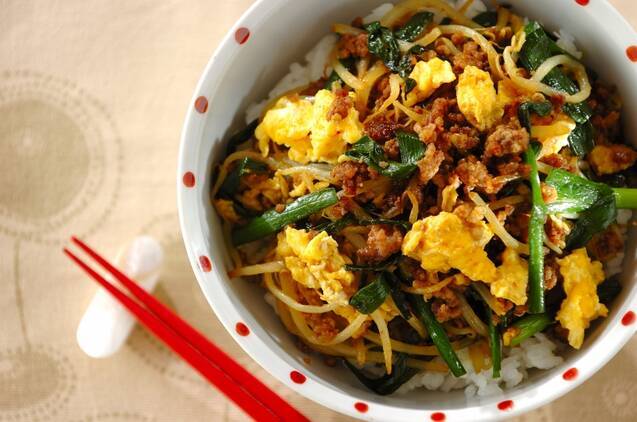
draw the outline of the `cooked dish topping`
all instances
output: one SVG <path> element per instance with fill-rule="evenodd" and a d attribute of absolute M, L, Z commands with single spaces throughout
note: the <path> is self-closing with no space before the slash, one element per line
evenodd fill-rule
<path fill-rule="evenodd" d="M 296 63 L 261 108 L 259 117 L 229 140 L 227 156 L 217 171 L 211 199 L 222 221 L 233 268 L 230 274 L 264 286 L 276 313 L 304 352 L 321 354 L 333 365 L 339 357 L 363 384 L 380 395 L 419 386 L 446 390 L 464 387 L 468 393 L 486 394 L 521 382 L 530 367 L 546 369 L 559 364 L 561 350 L 582 348 L 589 325 L 612 312 L 611 302 L 621 288 L 617 280 L 630 208 L 637 207 L 637 196 L 631 188 L 637 155 L 621 132 L 621 95 L 583 66 L 581 54 L 561 30 L 558 36 L 505 6 L 488 11 L 480 1 L 407 0 L 395 5 L 382 5 L 368 17 L 332 25 L 332 33 L 307 55 L 308 69 Z"/>

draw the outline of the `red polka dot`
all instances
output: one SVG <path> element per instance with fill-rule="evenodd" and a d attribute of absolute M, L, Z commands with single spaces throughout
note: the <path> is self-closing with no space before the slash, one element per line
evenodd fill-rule
<path fill-rule="evenodd" d="M 301 373 L 297 371 L 293 371 L 290 373 L 290 377 L 293 382 L 297 384 L 303 384 L 307 380 L 306 376 Z"/>
<path fill-rule="evenodd" d="M 624 326 L 628 326 L 634 323 L 636 319 L 636 316 L 634 312 L 632 311 L 628 311 L 622 318 L 621 322 Z"/>
<path fill-rule="evenodd" d="M 195 177 L 193 173 L 189 171 L 190 172 L 186 172 L 183 176 L 183 183 L 185 187 L 191 188 L 195 186 Z"/>
<path fill-rule="evenodd" d="M 629 46 L 626 50 L 626 54 L 629 59 L 634 62 L 637 62 L 637 45 L 631 45 L 633 46 Z"/>
<path fill-rule="evenodd" d="M 446 418 L 445 414 L 441 412 L 434 412 L 436 413 L 432 413 L 430 417 L 431 420 L 437 422 L 441 422 L 445 420 Z"/>
<path fill-rule="evenodd" d="M 497 406 L 499 410 L 503 411 L 507 411 L 512 409 L 513 407 L 513 401 L 511 400 L 507 400 L 500 402 Z"/>
<path fill-rule="evenodd" d="M 203 96 L 199 96 L 195 101 L 194 106 L 196 111 L 200 113 L 204 113 L 207 111 L 208 105 L 208 101 L 206 97 Z"/>
<path fill-rule="evenodd" d="M 250 32 L 248 28 L 242 27 L 238 29 L 237 29 L 235 33 L 235 39 L 237 43 L 241 45 L 248 41 L 248 40 L 250 36 Z"/>
<path fill-rule="evenodd" d="M 239 322 L 237 323 L 236 324 L 235 329 L 238 334 L 242 336 L 247 336 L 250 334 L 250 330 L 249 329 L 244 323 L 240 322 Z"/>
<path fill-rule="evenodd" d="M 575 0 L 576 2 L 577 3 L 582 6 L 585 6 L 589 4 L 589 0 Z"/>
<path fill-rule="evenodd" d="M 578 369 L 574 367 L 573 367 L 564 372 L 562 376 L 563 376 L 563 379 L 567 381 L 571 381 L 575 379 L 577 377 L 578 373 Z"/>
<path fill-rule="evenodd" d="M 365 413 L 368 411 L 369 407 L 366 403 L 360 402 L 356 402 L 354 406 L 356 410 L 360 412 L 361 413 Z"/>
<path fill-rule="evenodd" d="M 212 267 L 211 264 L 210 260 L 207 256 L 203 256 L 203 255 L 199 257 L 200 268 L 201 266 L 202 271 L 206 272 L 210 272 Z"/>

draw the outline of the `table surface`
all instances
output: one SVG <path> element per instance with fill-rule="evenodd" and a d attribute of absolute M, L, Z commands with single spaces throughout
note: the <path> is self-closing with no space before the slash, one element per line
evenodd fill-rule
<path fill-rule="evenodd" d="M 176 159 L 182 122 L 195 85 L 214 48 L 253 0 L 193 0 L 186 3 L 178 0 L 133 0 L 44 2 L 35 0 L 0 0 L 0 29 L 0 115 L 0 327 L 0 421 L 62 420 L 67 421 L 176 421 L 245 420 L 244 415 L 146 332 L 136 327 L 125 347 L 110 359 L 94 360 L 82 354 L 75 341 L 76 326 L 97 287 L 63 257 L 61 247 L 71 234 L 81 235 L 109 256 L 114 256 L 121 242 L 143 233 L 156 237 L 165 249 L 167 260 L 156 294 L 257 375 L 313 419 L 327 421 L 348 419 L 305 399 L 278 383 L 242 352 L 212 314 L 191 273 L 179 233 L 175 192 Z M 616 420 L 637 420 L 637 339 L 633 339 L 613 360 L 588 382 L 558 401 L 517 419 L 530 421 L 593 420 L 606 416 Z M 637 4 L 632 0 L 612 1 L 633 26 L 637 26 Z"/>

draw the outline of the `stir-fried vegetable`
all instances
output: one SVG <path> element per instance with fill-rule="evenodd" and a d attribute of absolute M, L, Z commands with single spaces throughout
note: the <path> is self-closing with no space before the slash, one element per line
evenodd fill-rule
<path fill-rule="evenodd" d="M 528 23 L 525 27 L 526 40 L 520 52 L 520 61 L 525 68 L 530 71 L 537 69 L 547 59 L 555 55 L 568 53 L 561 49 L 548 35 L 542 26 L 538 23 L 533 21 Z M 568 141 L 573 152 L 579 156 L 583 156 L 591 150 L 594 145 L 590 124 L 586 125 L 592 115 L 592 111 L 585 101 L 577 104 L 564 104 L 561 109 L 577 123 L 576 129 L 569 136 Z M 574 94 L 578 92 L 577 86 L 560 68 L 555 67 L 545 76 L 542 81 L 553 88 L 569 94 Z"/>
<path fill-rule="evenodd" d="M 417 13 L 411 17 L 403 27 L 395 31 L 394 34 L 395 38 L 406 41 L 410 42 L 415 40 L 424 30 L 432 21 L 433 17 L 433 13 L 425 11 Z"/>
<path fill-rule="evenodd" d="M 620 293 L 622 288 L 618 275 L 616 275 L 601 283 L 597 287 L 597 293 L 600 302 L 608 307 L 615 297 Z"/>
<path fill-rule="evenodd" d="M 387 282 L 390 285 L 392 298 L 402 317 L 406 320 L 410 319 L 412 316 L 407 300 L 405 293 L 401 290 L 401 283 L 397 276 L 390 272 L 385 273 Z"/>
<path fill-rule="evenodd" d="M 285 226 L 307 217 L 327 207 L 335 204 L 338 200 L 336 192 L 333 188 L 327 188 L 301 197 L 286 206 L 282 212 L 278 212 L 274 209 L 267 211 L 260 216 L 253 219 L 246 225 L 236 230 L 232 235 L 232 240 L 235 245 L 238 245 L 260 239 L 276 232 Z"/>
<path fill-rule="evenodd" d="M 552 323 L 551 318 L 545 313 L 541 313 L 537 314 L 527 315 L 514 322 L 511 327 L 519 332 L 511 339 L 509 343 L 510 346 L 516 346 L 537 333 L 541 332 Z"/>
<path fill-rule="evenodd" d="M 531 143 L 525 154 L 525 161 L 530 167 L 529 179 L 531 184 L 532 200 L 531 216 L 529 222 L 529 256 L 528 275 L 529 297 L 528 301 L 530 313 L 539 313 L 544 312 L 544 257 L 543 252 L 544 230 L 544 225 L 546 218 L 547 209 L 542 196 L 536 158 L 538 147 L 536 143 Z"/>
<path fill-rule="evenodd" d="M 446 332 L 442 326 L 436 319 L 431 310 L 429 303 L 425 302 L 422 296 L 410 294 L 408 299 L 412 307 L 412 312 L 421 320 L 444 361 L 446 362 L 452 374 L 457 377 L 464 375 L 466 371 L 453 349 Z"/>
<path fill-rule="evenodd" d="M 243 176 L 250 173 L 263 173 L 268 171 L 268 167 L 263 163 L 251 159 L 247 157 L 241 160 L 236 166 L 227 176 L 220 188 L 220 193 L 224 195 L 231 196 L 235 194 L 238 190 L 241 178 Z"/>
<path fill-rule="evenodd" d="M 395 72 L 398 72 L 400 60 L 401 59 L 399 46 L 395 37 L 391 30 L 382 26 L 379 22 L 375 21 L 365 26 L 365 29 L 368 33 L 368 48 L 370 52 L 380 58 L 388 68 Z"/>
<path fill-rule="evenodd" d="M 393 393 L 402 385 L 414 376 L 417 371 L 411 368 L 408 368 L 406 364 L 406 355 L 398 353 L 393 365 L 392 374 L 387 374 L 379 378 L 370 378 L 361 370 L 346 360 L 344 361 L 346 365 L 353 373 L 362 384 L 377 394 L 382 395 L 387 395 Z"/>
<path fill-rule="evenodd" d="M 400 132 L 397 136 L 401 155 L 401 162 L 392 161 L 387 158 L 381 146 L 379 145 L 369 137 L 365 136 L 355 143 L 346 155 L 353 158 L 359 159 L 376 170 L 383 175 L 395 179 L 404 179 L 410 176 L 417 168 L 416 162 L 424 156 L 424 148 L 423 144 L 416 135 L 411 134 L 404 132 Z"/>
<path fill-rule="evenodd" d="M 350 299 L 349 304 L 363 314 L 370 314 L 376 310 L 386 300 L 387 296 L 391 293 L 391 289 L 387 282 L 383 273 L 379 273 L 371 283 L 357 291 Z"/>
<path fill-rule="evenodd" d="M 500 376 L 502 356 L 502 341 L 498 327 L 494 322 L 492 317 L 490 308 L 485 305 L 487 309 L 487 316 L 488 324 L 487 324 L 489 336 L 489 343 L 491 352 L 492 370 L 492 378 L 499 378 Z"/>
<path fill-rule="evenodd" d="M 337 73 L 336 71 L 332 70 L 325 83 L 324 88 L 330 90 L 332 89 L 332 85 L 337 82 L 344 84 L 344 82 Z M 351 70 L 352 67 L 354 67 L 354 59 L 351 57 L 343 59 L 339 59 L 340 63 L 346 68 Z"/>
<path fill-rule="evenodd" d="M 546 116 L 551 112 L 552 108 L 552 104 L 546 100 L 541 102 L 525 102 L 521 104 L 518 109 L 518 117 L 520 122 L 522 126 L 526 128 L 529 134 L 531 130 L 530 113 L 534 113 L 542 116 Z"/>

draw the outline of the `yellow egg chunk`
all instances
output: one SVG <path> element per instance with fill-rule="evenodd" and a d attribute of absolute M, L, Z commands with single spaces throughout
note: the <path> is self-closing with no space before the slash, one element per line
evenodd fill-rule
<path fill-rule="evenodd" d="M 313 118 L 313 104 L 307 99 L 283 97 L 277 101 L 275 105 L 266 113 L 261 122 L 255 130 L 255 137 L 257 138 L 259 148 L 264 156 L 268 156 L 270 139 L 275 143 L 281 145 L 285 145 L 291 148 L 302 150 L 309 148 L 309 135 Z"/>
<path fill-rule="evenodd" d="M 321 290 L 321 300 L 343 306 L 348 306 L 348 297 L 343 287 L 351 284 L 354 279 L 354 275 L 343 267 L 350 262 L 338 252 L 338 243 L 323 230 L 312 238 L 309 232 L 288 227 L 284 231 L 279 233 L 276 251 L 277 257 L 283 259 L 286 267 L 290 272 L 294 280 L 309 288 Z"/>
<path fill-rule="evenodd" d="M 506 248 L 502 255 L 502 265 L 497 268 L 497 275 L 494 281 L 490 285 L 490 290 L 493 295 L 497 297 L 509 300 L 517 305 L 521 305 L 525 304 L 527 300 L 528 264 L 524 259 L 519 256 L 515 249 L 511 248 Z"/>
<path fill-rule="evenodd" d="M 486 243 L 493 236 L 487 225 L 483 223 L 479 226 L 480 230 L 476 230 L 465 223 L 456 215 L 448 212 L 441 212 L 440 214 L 416 221 L 403 240 L 402 247 L 403 254 L 420 261 L 422 268 L 428 271 L 435 271 L 446 272 L 455 267 L 472 280 L 490 282 L 496 277 L 496 268 L 483 249 Z"/>
<path fill-rule="evenodd" d="M 418 61 L 408 77 L 415 80 L 417 84 L 411 92 L 407 96 L 405 103 L 408 106 L 410 106 L 424 100 L 428 97 L 438 88 L 445 83 L 453 82 L 456 78 L 455 74 L 453 73 L 451 64 L 447 61 L 442 60 L 436 57 L 428 61 Z"/>
<path fill-rule="evenodd" d="M 601 316 L 607 316 L 608 310 L 605 305 L 601 304 L 597 295 L 597 285 L 604 280 L 604 274 L 601 263 L 597 261 L 592 262 L 588 256 L 585 248 L 575 250 L 565 258 L 557 260 L 564 280 L 563 286 L 566 293 L 566 298 L 562 303 L 556 318 L 560 323 L 562 327 L 569 331 L 568 338 L 569 344 L 576 349 L 580 348 L 583 342 L 585 329 L 589 327 L 591 321 Z"/>
<path fill-rule="evenodd" d="M 279 100 L 272 109 L 267 112 L 255 132 L 259 147 L 264 156 L 268 154 L 269 150 L 268 145 L 270 140 L 277 144 L 289 147 L 288 154 L 289 158 L 304 164 L 313 161 L 335 162 L 345 151 L 347 145 L 355 142 L 362 137 L 362 124 L 359 120 L 359 114 L 353 105 L 355 101 L 355 93 L 348 94 L 351 100 L 345 118 L 337 113 L 330 113 L 337 95 L 327 90 L 319 90 L 314 97 L 313 102 L 307 99 L 285 97 Z"/>
<path fill-rule="evenodd" d="M 551 154 L 557 154 L 564 147 L 568 145 L 568 137 L 576 125 L 575 122 L 566 115 L 560 114 L 551 125 L 537 125 L 531 127 L 531 137 L 536 139 L 543 145 L 538 155 L 539 158 Z"/>
<path fill-rule="evenodd" d="M 485 131 L 490 128 L 502 118 L 503 114 L 503 106 L 499 100 L 492 80 L 488 72 L 486 72 L 474 66 L 467 66 L 459 78 L 456 90 L 457 101 L 459 109 L 471 124 L 481 131 Z"/>
<path fill-rule="evenodd" d="M 337 114 L 330 116 L 330 111 L 336 98 L 335 94 L 327 90 L 319 90 L 315 96 L 314 102 L 313 119 L 311 137 L 312 152 L 310 160 L 317 161 L 336 162 L 339 156 L 345 153 L 346 145 L 354 143 L 362 137 L 363 126 L 359 119 L 359 113 L 353 105 L 355 104 L 355 94 L 350 92 L 351 105 L 348 109 L 348 114 L 343 118 Z"/>
<path fill-rule="evenodd" d="M 637 159 L 637 152 L 628 146 L 619 144 L 612 144 L 608 145 L 598 145 L 589 153 L 588 160 L 594 171 L 599 175 L 606 175 L 616 173 L 629 168 L 634 164 Z"/>

